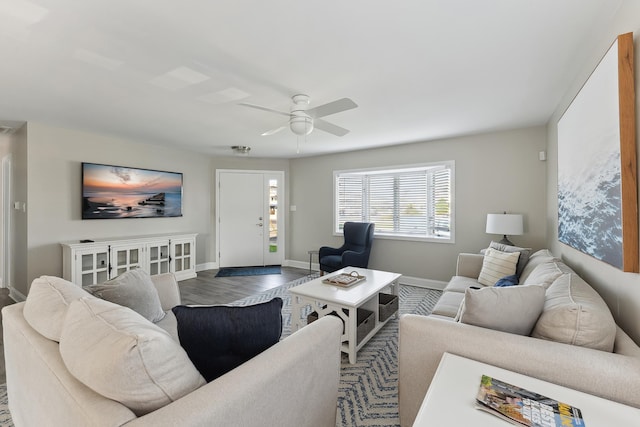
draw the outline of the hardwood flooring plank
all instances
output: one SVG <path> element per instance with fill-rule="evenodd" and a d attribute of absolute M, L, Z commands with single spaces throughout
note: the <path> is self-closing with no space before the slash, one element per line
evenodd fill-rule
<path fill-rule="evenodd" d="M 219 304 L 228 304 L 232 302 L 276 287 L 309 274 L 309 270 L 290 267 L 281 267 L 282 274 L 247 276 L 240 276 L 216 278 L 217 270 L 208 270 L 197 273 L 198 277 L 193 279 L 189 279 L 179 282 L 182 304 L 200 304 L 204 305 Z"/>

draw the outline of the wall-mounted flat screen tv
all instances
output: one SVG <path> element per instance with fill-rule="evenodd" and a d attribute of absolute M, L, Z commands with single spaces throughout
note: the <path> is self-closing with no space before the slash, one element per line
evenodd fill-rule
<path fill-rule="evenodd" d="M 169 217 L 177 217 L 182 216 L 182 199 L 183 177 L 182 173 L 82 162 L 82 219 L 148 218 Z"/>

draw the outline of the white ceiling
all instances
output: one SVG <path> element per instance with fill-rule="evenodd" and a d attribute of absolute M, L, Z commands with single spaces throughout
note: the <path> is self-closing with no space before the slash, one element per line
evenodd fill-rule
<path fill-rule="evenodd" d="M 231 155 L 230 145 L 250 145 L 252 157 L 296 157 L 443 138 L 460 135 L 545 124 L 592 50 L 623 0 L 321 0 L 236 0 L 232 1 L 192 0 L 0 0 L 0 119 L 8 121 L 36 121 L 158 144 L 170 145 L 214 155 Z M 286 117 L 237 105 L 242 101 L 284 111 L 289 109 L 290 97 L 298 92 L 311 96 L 311 108 L 344 97 L 352 98 L 360 107 L 324 118 L 352 132 L 339 138 L 317 130 L 301 140 L 288 129 L 268 137 L 260 134 L 284 124 Z"/>

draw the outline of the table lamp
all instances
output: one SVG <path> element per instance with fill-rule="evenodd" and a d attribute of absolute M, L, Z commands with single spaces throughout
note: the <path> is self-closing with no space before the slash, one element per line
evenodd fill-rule
<path fill-rule="evenodd" d="M 523 235 L 523 216 L 520 214 L 507 214 L 506 212 L 502 214 L 487 214 L 486 233 L 491 234 L 502 234 L 503 238 L 500 243 L 512 246 L 515 246 L 512 242 L 508 240 L 507 235 Z"/>

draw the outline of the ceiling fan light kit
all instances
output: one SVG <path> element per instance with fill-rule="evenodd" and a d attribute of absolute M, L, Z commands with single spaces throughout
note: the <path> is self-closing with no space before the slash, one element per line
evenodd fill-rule
<path fill-rule="evenodd" d="M 244 156 L 248 155 L 250 150 L 251 150 L 251 147 L 247 146 L 231 146 L 231 149 L 238 155 L 244 155 Z"/>
<path fill-rule="evenodd" d="M 305 115 L 294 115 L 290 120 L 289 124 L 291 131 L 295 134 L 299 136 L 304 136 L 308 135 L 312 132 L 314 128 L 313 124 L 313 120 L 309 117 Z"/>
<path fill-rule="evenodd" d="M 288 126 L 295 135 L 302 136 L 308 135 L 316 128 L 332 134 L 336 136 L 343 136 L 350 132 L 349 130 L 322 120 L 321 117 L 356 108 L 357 104 L 349 98 L 344 98 L 313 108 L 309 108 L 310 96 L 302 94 L 297 94 L 292 97 L 292 105 L 289 113 L 286 113 L 257 105 L 246 103 L 240 103 L 240 105 L 275 113 L 289 117 Z M 263 136 L 272 135 L 286 128 L 287 124 L 274 129 L 262 133 Z"/>

